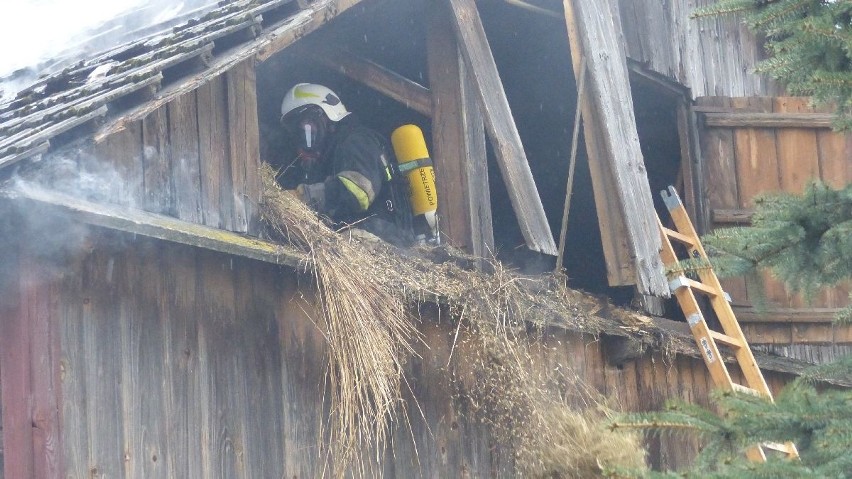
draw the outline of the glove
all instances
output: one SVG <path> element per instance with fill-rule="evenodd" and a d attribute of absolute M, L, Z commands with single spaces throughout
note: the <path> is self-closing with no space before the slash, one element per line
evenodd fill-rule
<path fill-rule="evenodd" d="M 324 183 L 318 183 L 314 184 L 299 184 L 295 190 L 288 190 L 301 201 L 317 211 L 324 212 L 325 210 L 325 187 Z"/>

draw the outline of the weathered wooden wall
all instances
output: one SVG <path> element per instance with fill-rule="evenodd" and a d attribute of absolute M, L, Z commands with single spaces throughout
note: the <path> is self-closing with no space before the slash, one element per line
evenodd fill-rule
<path fill-rule="evenodd" d="M 765 78 L 750 72 L 762 56 L 762 46 L 737 17 L 708 17 L 697 19 L 688 18 L 696 8 L 714 3 L 714 0 L 609 0 L 618 2 L 624 40 L 629 58 L 641 63 L 647 68 L 689 87 L 694 98 L 711 95 L 730 96 L 778 95 L 777 87 Z"/>
<path fill-rule="evenodd" d="M 59 344 L 59 353 L 29 364 L 52 370 L 62 386 L 55 399 L 59 416 L 46 416 L 39 427 L 59 431 L 50 437 L 52 463 L 70 477 L 315 477 L 322 467 L 320 426 L 324 418 L 324 339 L 307 314 L 313 293 L 308 281 L 293 270 L 178 245 L 93 230 L 88 249 L 73 256 L 51 275 L 37 276 L 18 270 L 28 295 L 37 300 L 39 318 Z M 411 430 L 400 424 L 393 434 L 394 451 L 386 453 L 380 466 L 388 477 L 483 477 L 508 474 L 509 454 L 489 440 L 487 430 L 475 421 L 462 398 L 473 382 L 463 340 L 458 342 L 449 365 L 455 330 L 450 322 L 424 310 L 421 330 L 428 345 L 417 348 L 422 359 L 412 359 L 407 366 L 408 381 L 422 411 L 409 399 Z M 607 397 L 618 397 L 627 410 L 656 409 L 673 396 L 705 404 L 711 381 L 701 361 L 686 357 L 666 358 L 658 353 L 616 368 L 607 364 L 600 342 L 593 337 L 551 330 L 536 356 L 539 369 L 568 368 Z M 664 468 L 682 467 L 693 455 L 695 441 L 651 439 L 651 464 Z M 30 454 L 41 457 L 44 444 L 34 439 L 29 447 L 7 440 L 7 458 Z M 26 321 L 27 315 L 0 317 L 4 333 Z M 48 345 L 33 336 L 24 344 L 38 359 Z M 786 378 L 767 373 L 770 384 L 776 392 Z M 25 404 L 16 404 L 14 413 L 30 424 Z M 23 399 L 17 391 L 6 390 L 3 398 Z M 7 477 L 30 477 L 15 474 L 22 470 L 7 467 Z M 36 258 L 22 258 L 21 265 L 38 265 Z"/>
<path fill-rule="evenodd" d="M 836 188 L 852 182 L 852 134 L 834 133 L 821 122 L 812 126 L 767 128 L 748 124 L 750 116 L 740 116 L 744 120 L 737 126 L 705 126 L 700 133 L 703 164 L 705 216 L 711 228 L 748 223 L 755 195 L 766 192 L 800 193 L 811 180 L 818 179 Z M 743 279 L 732 279 L 725 282 L 725 287 L 734 300 L 734 306 L 745 333 L 751 343 L 852 343 L 852 327 L 833 327 L 830 323 L 837 308 L 847 306 L 849 299 L 850 285 L 846 284 L 820 293 L 808 304 L 800 296 L 789 292 L 776 280 L 765 274 L 764 287 L 768 304 L 765 313 L 752 308 L 755 292 L 749 292 Z M 787 113 L 817 113 L 804 98 L 781 97 L 721 98 L 723 97 L 700 98 L 696 108 L 721 115 L 725 113 L 736 124 L 737 113 L 775 113 L 778 118 Z"/>
<path fill-rule="evenodd" d="M 101 182 L 107 201 L 174 216 L 183 220 L 238 232 L 257 232 L 256 213 L 260 195 L 258 122 L 253 61 L 248 60 L 190 92 L 179 97 L 118 133 L 109 136 L 79 157 L 81 176 L 84 180 Z"/>

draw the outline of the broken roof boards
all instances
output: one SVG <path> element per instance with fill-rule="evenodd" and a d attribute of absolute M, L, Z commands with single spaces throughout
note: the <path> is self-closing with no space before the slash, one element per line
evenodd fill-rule
<path fill-rule="evenodd" d="M 597 59 L 590 58 L 590 78 L 596 92 L 602 122 L 607 128 L 598 127 L 601 145 L 592 162 L 597 200 L 611 284 L 630 284 L 636 280 L 642 292 L 665 293 L 656 265 L 656 236 L 650 199 L 630 105 L 623 47 L 617 40 L 615 15 L 601 15 L 600 5 L 585 1 L 580 9 L 580 35 L 591 45 L 604 48 Z M 464 61 L 463 67 L 472 81 L 468 87 L 475 97 L 494 148 L 521 231 L 529 249 L 555 255 L 555 244 L 516 128 L 474 3 L 470 0 L 444 0 L 452 13 L 453 25 Z M 265 60 L 358 3 L 354 0 L 339 1 L 317 0 L 275 22 L 274 17 L 258 10 L 273 21 L 258 18 L 259 26 L 251 30 L 259 36 L 219 46 L 219 37 L 214 38 L 198 29 L 205 41 L 212 39 L 219 48 L 195 70 L 169 82 L 129 110 L 111 101 L 107 122 L 93 137 L 98 141 L 153 113 L 159 108 L 251 58 Z M 469 244 L 484 242 L 471 237 L 475 228 L 489 228 L 488 214 L 482 215 L 482 204 L 468 205 L 464 218 L 471 231 L 463 242 Z M 260 9 L 278 8 L 288 2 L 264 2 Z M 16 143 L 13 162 L 24 158 L 17 147 L 26 145 Z M 631 151 L 623 151 L 616 147 L 623 140 L 629 145 Z M 460 152 L 482 151 L 467 145 Z M 482 233 L 485 238 L 483 250 L 487 249 L 489 234 Z M 420 98 L 420 111 L 428 108 Z M 87 118 L 75 117 L 78 124 Z M 609 83 L 602 82 L 603 77 L 610 78 Z M 600 161 L 605 153 L 609 161 Z"/>

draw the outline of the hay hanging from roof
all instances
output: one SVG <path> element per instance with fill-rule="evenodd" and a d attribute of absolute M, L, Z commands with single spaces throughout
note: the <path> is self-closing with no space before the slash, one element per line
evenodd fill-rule
<path fill-rule="evenodd" d="M 275 180 L 275 172 L 265 164 L 261 171 L 264 191 L 262 212 L 267 223 L 283 238 L 309 255 L 319 294 L 317 326 L 327 341 L 330 369 L 329 380 L 332 413 L 329 422 L 329 454 L 333 477 L 342 477 L 351 463 L 362 476 L 366 473 L 360 451 L 373 444 L 379 452 L 386 440 L 390 424 L 396 419 L 397 407 L 401 400 L 402 366 L 406 358 L 415 353 L 410 343 L 418 338 L 418 332 L 407 316 L 401 297 L 389 293 L 384 285 L 369 273 L 374 259 L 356 251 L 355 247 L 320 221 L 315 213 L 291 194 L 282 190 Z"/>
<path fill-rule="evenodd" d="M 573 329 L 597 334 L 602 320 L 588 313 L 600 302 L 564 286 L 564 281 L 544 282 L 517 276 L 494 263 L 492 275 L 474 271 L 475 259 L 445 248 L 400 250 L 382 242 L 363 241 L 348 232 L 335 233 L 324 224 L 313 211 L 278 186 L 273 169 L 266 164 L 260 172 L 264 183 L 263 216 L 280 238 L 308 253 L 319 290 L 319 326 L 328 341 L 332 410 L 329 453 L 335 477 L 342 476 L 351 464 L 358 475 L 364 476 L 369 468 L 363 463 L 362 451 L 373 445 L 380 452 L 387 440 L 390 425 L 399 419 L 397 405 L 402 404 L 403 360 L 414 353 L 412 343 L 421 339 L 405 306 L 425 301 L 448 305 L 457 324 L 459 343 L 465 342 L 464 353 L 451 351 L 451 360 L 473 370 L 474 384 L 466 393 L 479 419 L 489 425 L 498 442 L 513 447 L 517 471 L 530 476 L 599 477 L 612 468 L 642 468 L 644 457 L 639 435 L 606 431 L 607 407 L 585 388 L 578 376 L 538 378 L 531 372 L 536 338 L 526 330 L 529 324 L 544 330 L 548 325 L 569 320 Z M 588 402 L 581 409 L 566 401 L 555 383 L 570 384 Z"/>

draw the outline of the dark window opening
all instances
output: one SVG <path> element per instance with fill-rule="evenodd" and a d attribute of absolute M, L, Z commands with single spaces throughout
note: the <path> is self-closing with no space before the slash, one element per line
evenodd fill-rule
<path fill-rule="evenodd" d="M 424 86 L 429 87 L 426 51 L 427 3 L 384 1 L 356 8 L 258 66 L 257 85 L 263 159 L 279 166 L 289 160 L 280 156 L 280 105 L 285 91 L 298 82 L 320 83 L 332 89 L 362 122 L 389 137 L 394 128 L 409 122 L 421 127 L 432 149 L 430 119 L 315 60 L 322 50 L 344 48 Z M 561 227 L 577 95 L 564 20 L 521 9 L 504 2 L 484 2 L 477 5 L 551 230 L 557 242 Z M 612 288 L 608 284 L 590 172 L 581 128 L 568 229 L 564 266 L 571 287 L 609 296 L 622 305 L 633 297 L 633 287 Z M 676 110 L 679 99 L 661 96 L 656 90 L 634 81 L 634 98 L 641 142 L 656 203 L 658 190 L 677 181 L 680 157 Z M 496 256 L 502 261 L 525 273 L 549 272 L 555 268 L 555 258 L 530 252 L 525 244 L 493 151 L 488 144 L 488 162 Z"/>

